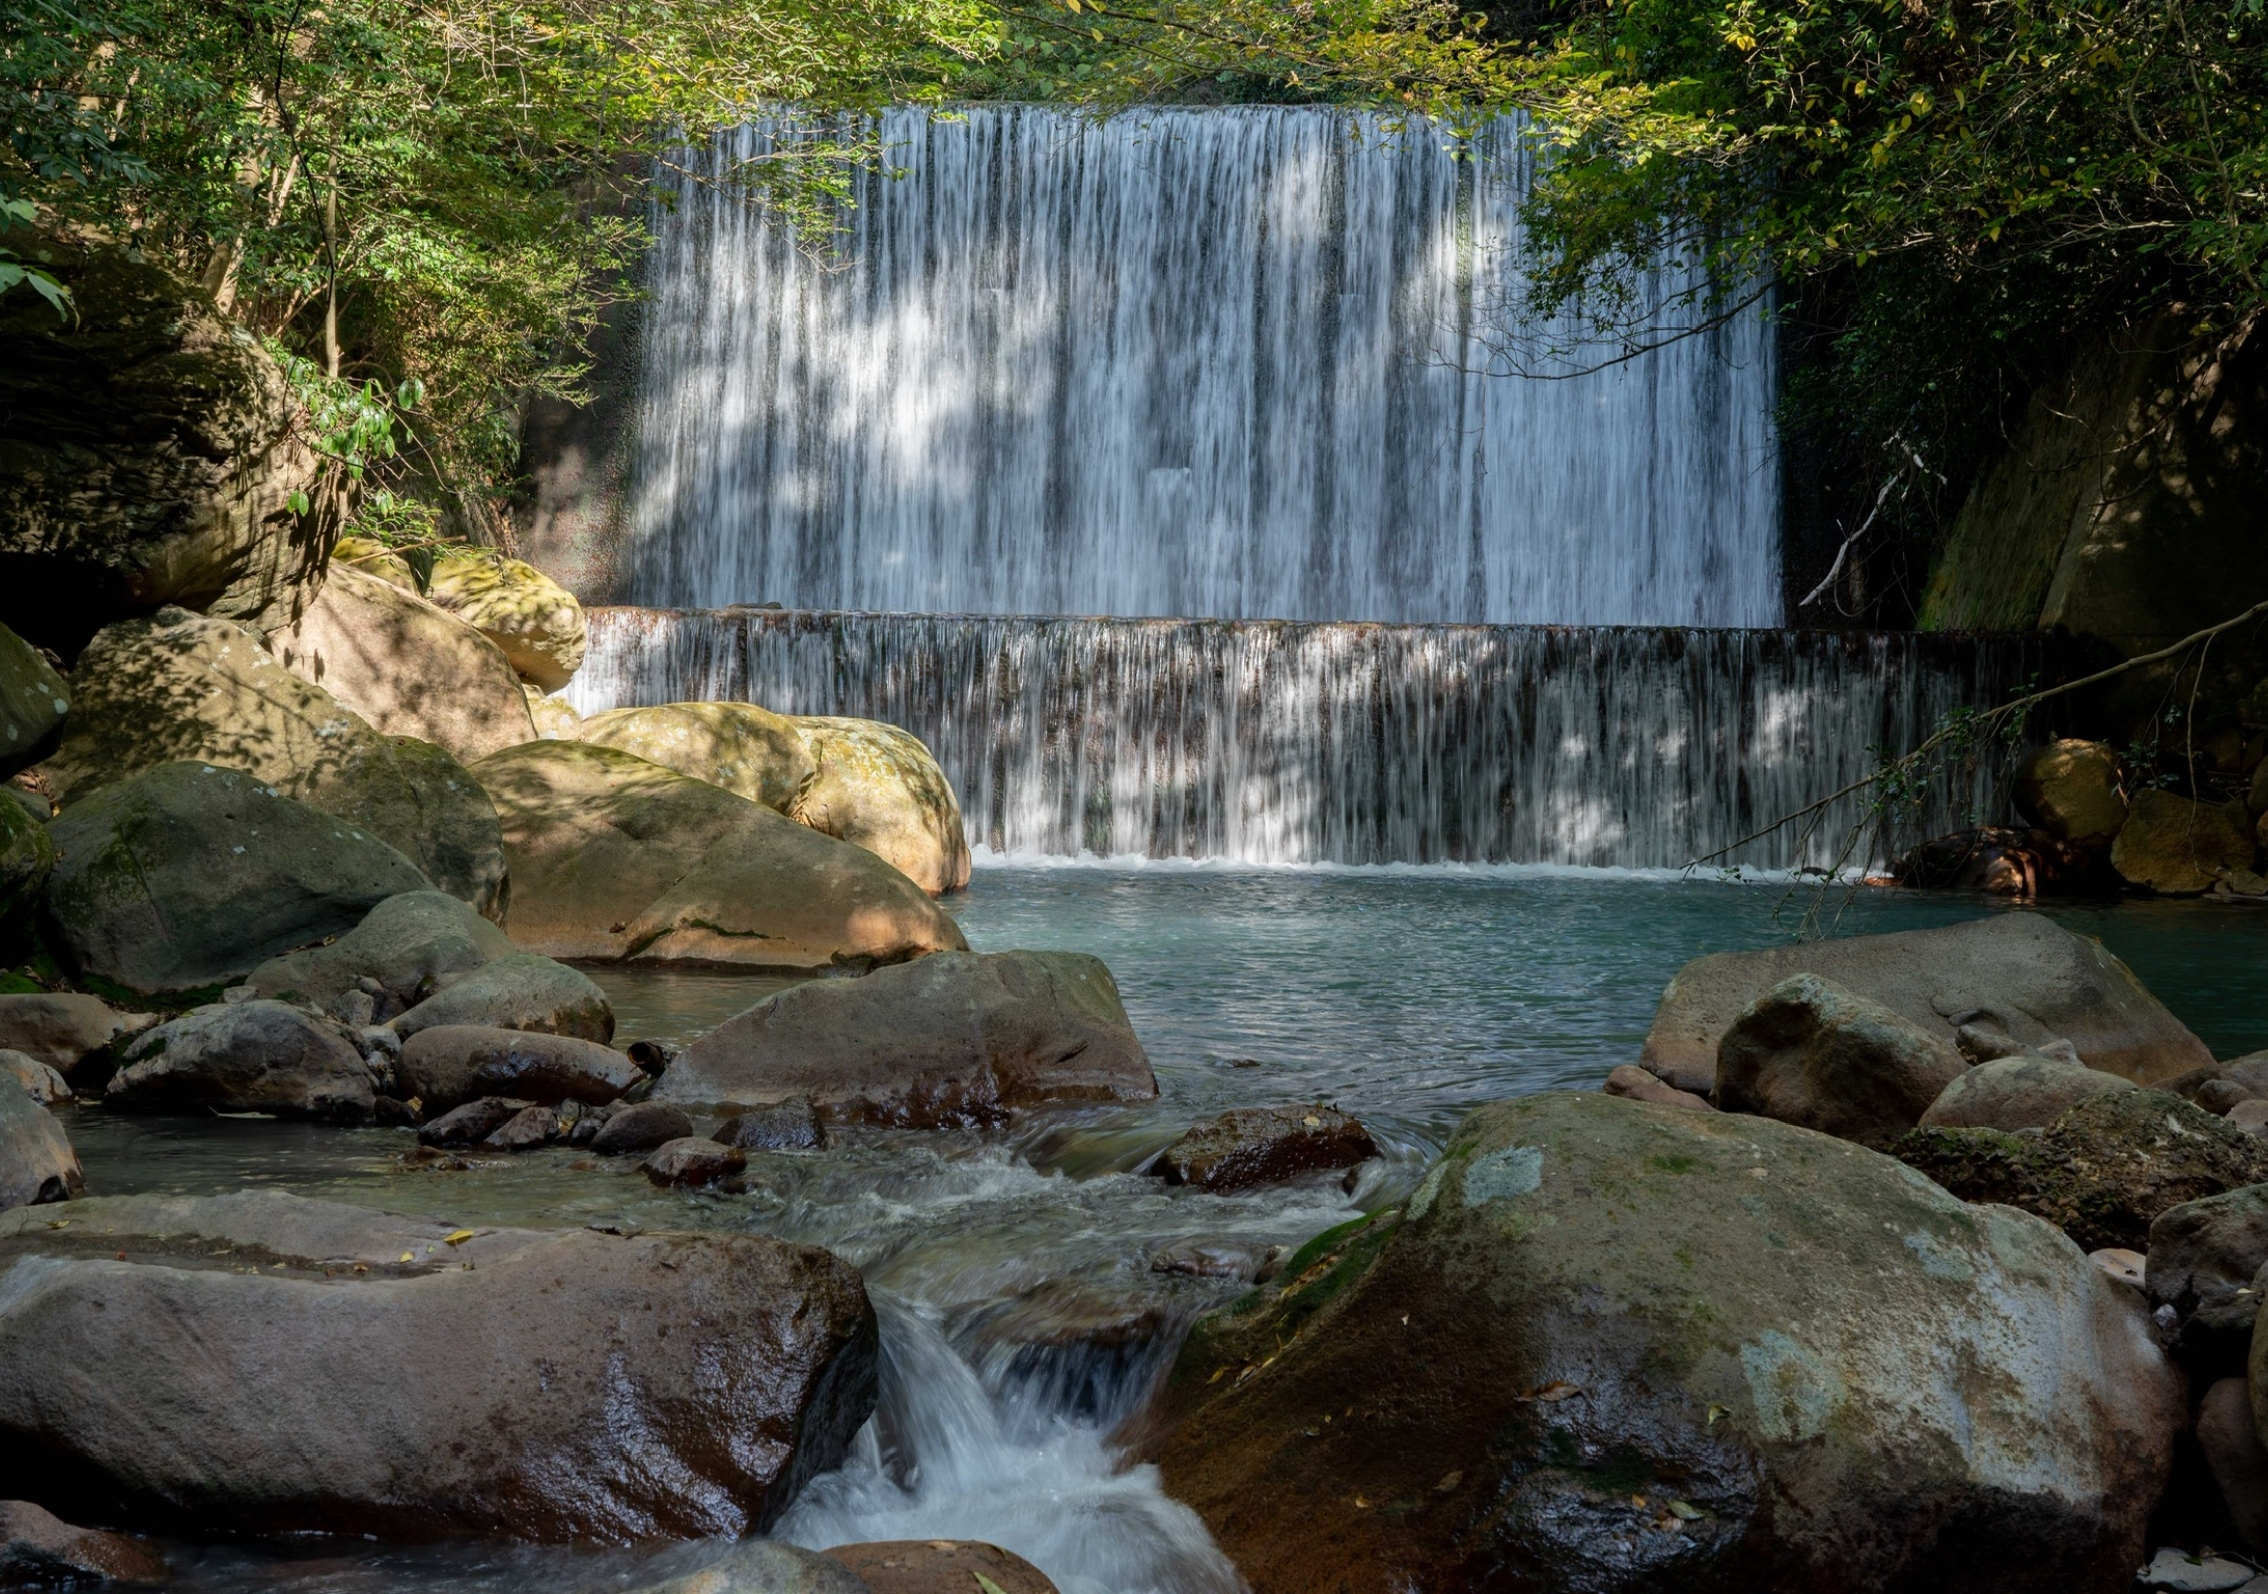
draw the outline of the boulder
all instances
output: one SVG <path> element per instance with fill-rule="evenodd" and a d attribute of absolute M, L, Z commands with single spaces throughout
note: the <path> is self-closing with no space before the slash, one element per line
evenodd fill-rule
<path fill-rule="evenodd" d="M 811 981 L 784 989 L 690 1043 L 656 1085 L 656 1099 L 760 1107 L 802 1096 L 829 1118 L 915 1127 L 994 1124 L 1016 1109 L 1059 1104 L 1152 1099 L 1156 1080 L 1106 967 L 1090 955 L 1057 952 L 949 953 L 879 970 L 855 979 Z"/>
<path fill-rule="evenodd" d="M 554 957 L 722 964 L 789 971 L 860 969 L 966 946 L 957 926 L 907 878 L 864 851 L 818 834 L 732 792 L 608 747 L 541 740 L 482 759 L 475 770 L 501 814 L 514 892 L 508 926 L 519 945 Z"/>
<path fill-rule="evenodd" d="M 53 1114 L 15 1088 L 0 1088 L 0 1209 L 59 1202 L 77 1196 L 83 1188 L 83 1171 L 62 1127 Z"/>
<path fill-rule="evenodd" d="M 33 1101 L 43 1107 L 69 1103 L 73 1098 L 73 1092 L 60 1073 L 49 1065 L 21 1052 L 0 1048 L 0 1086 L 11 1080 Z"/>
<path fill-rule="evenodd" d="M 2152 1224 L 2170 1208 L 2268 1180 L 2268 1143 L 2164 1091 L 2136 1090 L 2092 1094 L 2039 1132 L 2009 1133 L 1987 1129 L 1918 1128 L 1892 1144 L 1890 1153 L 1965 1200 L 2011 1205 L 2036 1214 L 2061 1227 L 2086 1251 L 2109 1247 L 2147 1249 Z"/>
<path fill-rule="evenodd" d="M 958 890 L 969 882 L 970 858 L 958 799 L 927 747 L 907 730 L 871 720 L 803 715 L 794 720 L 817 770 L 790 813 L 805 825 L 879 855 L 932 895 Z"/>
<path fill-rule="evenodd" d="M 74 292 L 74 315 L 64 319 L 29 292 L 0 299 L 0 617 L 26 638 L 71 656 L 104 623 L 172 603 L 254 623 L 285 613 L 321 579 L 324 525 L 291 509 L 291 495 L 313 486 L 318 464 L 290 384 L 259 341 L 158 261 L 115 248 L 77 247 L 48 237 L 34 251 Z"/>
<path fill-rule="evenodd" d="M 494 642 L 468 624 L 397 584 L 335 561 L 320 593 L 293 625 L 268 635 L 266 645 L 288 669 L 324 690 L 383 734 L 417 738 L 466 761 L 535 738 L 536 730 L 514 668 Z"/>
<path fill-rule="evenodd" d="M 583 663 L 587 644 L 585 617 L 578 599 L 530 565 L 486 548 L 450 547 L 436 558 L 427 592 L 432 602 L 483 633 L 501 649 L 519 676 L 551 693 L 563 688 Z"/>
<path fill-rule="evenodd" d="M 560 1138 L 563 1130 L 559 1114 L 549 1105 L 526 1106 L 479 1142 L 484 1149 L 506 1152 L 516 1152 L 538 1149 Z"/>
<path fill-rule="evenodd" d="M 2240 1376 L 2217 1379 L 2207 1390 L 2197 1412 L 2196 1433 L 2201 1451 L 2241 1536 L 2256 1554 L 2268 1550 L 2268 1449 L 2264 1447 L 2253 1418 L 2247 1380 Z"/>
<path fill-rule="evenodd" d="M 655 1148 L 640 1165 L 647 1180 L 659 1187 L 699 1187 L 716 1184 L 746 1169 L 747 1154 L 739 1148 L 696 1135 L 672 1139 Z"/>
<path fill-rule="evenodd" d="M 34 1503 L 19 1500 L 0 1502 L 0 1587 L 75 1586 L 82 1583 L 157 1586 L 168 1580 L 168 1567 L 162 1557 L 126 1535 L 79 1528 L 64 1522 Z"/>
<path fill-rule="evenodd" d="M 1351 1168 L 1379 1154 L 1376 1144 L 1360 1121 L 1321 1104 L 1289 1107 L 1232 1110 L 1189 1130 L 1161 1153 L 1151 1170 L 1171 1185 L 1190 1185 L 1216 1194 L 1283 1180 L 1314 1171 Z"/>
<path fill-rule="evenodd" d="M 691 1137 L 693 1130 L 691 1118 L 680 1108 L 670 1103 L 647 1101 L 619 1108 L 605 1120 L 590 1143 L 592 1150 L 603 1155 L 627 1155 L 653 1151 L 671 1142 Z"/>
<path fill-rule="evenodd" d="M 48 828 L 19 804 L 0 804 L 0 950 L 10 957 L 21 955 L 35 928 L 36 917 L 55 864 L 55 846 Z"/>
<path fill-rule="evenodd" d="M 818 766 L 795 722 L 752 704 L 729 702 L 685 702 L 652 707 L 615 709 L 582 719 L 577 732 L 581 741 L 629 753 L 687 776 L 722 787 L 772 810 L 792 815 L 818 775 Z"/>
<path fill-rule="evenodd" d="M 369 1122 L 375 1111 L 373 1078 L 363 1056 L 339 1029 L 281 1001 L 253 1000 L 204 1006 L 142 1034 L 125 1048 L 121 1067 L 103 1092 L 106 1106 L 132 1112 L 264 1112 L 281 1117 L 352 1123 Z"/>
<path fill-rule="evenodd" d="M 69 1076 L 82 1060 L 152 1022 L 151 1015 L 119 1013 L 96 996 L 71 993 L 0 993 L 0 1046 L 26 1054 Z"/>
<path fill-rule="evenodd" d="M 640 1581 L 628 1594 L 875 1594 L 870 1586 L 834 1559 L 775 1540 L 745 1540 L 720 1550 L 702 1546 L 697 1569 L 657 1581 Z M 683 1558 L 679 1554 L 664 1552 L 649 1573 Z M 973 1581 L 966 1590 L 954 1590 L 952 1594 L 983 1594 Z"/>
<path fill-rule="evenodd" d="M 2126 966 L 2102 948 L 2035 913 L 2005 912 L 1959 925 L 1708 955 L 1683 965 L 1664 992 L 1639 1063 L 1678 1088 L 1705 1094 L 1713 1088 L 1717 1048 L 1726 1028 L 1765 991 L 1799 972 L 1820 976 L 1881 1004 L 1942 1039 L 1963 1023 L 1993 1028 L 2026 1045 L 2067 1038 L 2090 1067 L 2149 1084 L 2213 1062 L 2208 1049 L 2149 993 Z"/>
<path fill-rule="evenodd" d="M 191 761 L 159 765 L 77 803 L 49 828 L 61 857 L 49 882 L 45 910 L 53 938 L 74 971 L 144 993 L 186 990 L 234 981 L 275 956 L 354 928 L 379 901 L 429 886 L 416 864 L 374 834 L 285 796 L 249 774 Z"/>
<path fill-rule="evenodd" d="M 50 755 L 57 743 L 70 705 L 67 684 L 47 660 L 13 631 L 0 625 L 0 777 L 11 776 Z"/>
<path fill-rule="evenodd" d="M 1618 1066 L 1610 1072 L 1602 1088 L 1606 1094 L 1697 1110 L 1716 1110 L 1706 1097 L 1678 1089 L 1644 1069 L 1628 1064 Z"/>
<path fill-rule="evenodd" d="M 909 1540 L 840 1545 L 823 1553 L 854 1572 L 874 1594 L 962 1594 L 966 1591 L 1003 1594 L 1060 1594 L 1055 1584 L 1027 1560 L 989 1543 L 945 1540 Z"/>
<path fill-rule="evenodd" d="M 2254 1282 L 2263 1266 L 2268 1266 L 2268 1184 L 2242 1187 L 2172 1207 L 2159 1214 L 2150 1224 L 2144 1286 L 2154 1302 L 2172 1308 L 2178 1318 L 2208 1332 L 2249 1334 L 2261 1304 Z"/>
<path fill-rule="evenodd" d="M 2030 753 L 2018 768 L 2015 792 L 2017 804 L 2033 823 L 2060 841 L 2088 848 L 2106 848 L 2127 820 L 2128 807 L 2116 754 L 2106 743 L 2064 738 Z"/>
<path fill-rule="evenodd" d="M 564 697 L 544 694 L 540 689 L 523 683 L 522 688 L 538 737 L 545 739 L 579 740 L 582 719 L 574 706 Z"/>
<path fill-rule="evenodd" d="M 1758 1114 L 1877 1147 L 1913 1127 L 1936 1099 L 1970 1067 L 1953 1045 L 1881 1004 L 1819 977 L 1799 973 L 1766 992 L 1726 1030 L 1718 1050 L 1714 1104 L 1724 1111 Z"/>
<path fill-rule="evenodd" d="M 166 761 L 195 760 L 250 773 L 290 797 L 362 828 L 414 860 L 432 884 L 493 913 L 503 881 L 501 842 L 485 793 L 447 753 L 426 743 L 383 736 L 329 694 L 289 671 L 240 627 L 169 606 L 152 616 L 107 627 L 88 645 L 73 672 L 73 705 L 60 748 L 42 767 L 64 810 Z"/>
<path fill-rule="evenodd" d="M 377 999 L 376 1019 L 389 1018 L 433 996 L 446 980 L 516 953 L 509 936 L 463 901 L 442 891 L 426 890 L 401 893 L 377 903 L 355 927 L 331 943 L 305 948 L 267 961 L 252 971 L 248 982 L 263 996 L 306 1001 L 328 1010 L 350 993 L 363 990 Z"/>
<path fill-rule="evenodd" d="M 2103 1091 L 2137 1089 L 2128 1079 L 2036 1053 L 2003 1057 L 1983 1062 L 1957 1076 L 1919 1118 L 1922 1126 L 1952 1128 L 1977 1127 L 2008 1131 L 2047 1125 L 2080 1100 Z"/>
<path fill-rule="evenodd" d="M 2208 890 L 2222 873 L 2251 869 L 2256 850 L 2252 819 L 2242 802 L 2215 804 L 2197 802 L 2168 791 L 2146 788 L 2133 796 L 2128 819 L 2112 844 L 2111 861 L 2118 874 L 2129 883 L 2167 894 L 2191 894 Z"/>
<path fill-rule="evenodd" d="M 480 1144 L 534 1105 L 524 1101 L 492 1097 L 465 1103 L 436 1117 L 419 1127 L 417 1137 L 421 1145 L 439 1148 Z"/>
<path fill-rule="evenodd" d="M 822 1149 L 827 1143 L 825 1128 L 807 1100 L 793 1097 L 774 1106 L 736 1115 L 720 1125 L 712 1137 L 719 1143 L 745 1150 L 777 1151 Z"/>
<path fill-rule="evenodd" d="M 350 534 L 337 538 L 333 545 L 326 578 L 344 567 L 385 581 L 411 594 L 419 594 L 422 590 L 414 569 L 406 557 L 376 539 Z"/>
<path fill-rule="evenodd" d="M 2118 883 L 2101 852 L 2060 841 L 2043 831 L 1980 825 L 1925 841 L 1895 858 L 1890 873 L 1898 884 L 1914 888 L 1964 891 L 2022 899 L 2058 895 L 2095 894 L 2116 891 Z"/>
<path fill-rule="evenodd" d="M 429 1115 L 480 1096 L 501 1095 L 547 1104 L 574 1100 L 596 1105 L 613 1100 L 646 1076 L 625 1055 L 597 1042 L 558 1034 L 534 1033 L 470 1025 L 437 1025 L 420 1029 L 406 1040 L 394 1068 L 404 1094 L 420 1099 Z"/>
<path fill-rule="evenodd" d="M 1309 1243 L 1271 1286 L 1200 1322 L 1178 1357 L 1147 1444 L 1168 1492 L 1197 1511 L 1257 1594 L 1409 1588 L 1591 1591 L 1829 1589 L 2049 1590 L 2109 1594 L 2129 1586 L 2185 1415 L 2182 1388 L 2132 1293 L 2104 1278 L 2062 1234 L 2019 1211 L 1967 1206 L 1866 1149 L 1763 1118 L 1684 1111 L 1586 1093 L 1548 1093 L 1485 1106 L 1469 1116 L 1407 1204 L 1405 1219 L 1354 1224 Z"/>
<path fill-rule="evenodd" d="M 495 959 L 447 983 L 434 994 L 391 1021 L 390 1028 L 405 1041 L 429 1027 L 471 1025 L 566 1036 L 604 1044 L 612 1039 L 615 1018 L 602 990 L 585 975 L 568 966 L 533 953 L 516 952 Z"/>
<path fill-rule="evenodd" d="M 127 1197 L 89 1203 L 60 1231 L 30 1217 L 0 1223 L 0 1486 L 72 1512 L 88 1501 L 202 1535 L 312 1533 L 420 1540 L 471 1535 L 604 1542 L 739 1535 L 768 1528 L 807 1478 L 842 1461 L 874 1404 L 876 1321 L 855 1271 L 826 1252 L 757 1236 L 463 1229 L 270 1192 L 202 1199 Z M 212 1266 L 215 1249 L 235 1252 L 254 1266 Z"/>

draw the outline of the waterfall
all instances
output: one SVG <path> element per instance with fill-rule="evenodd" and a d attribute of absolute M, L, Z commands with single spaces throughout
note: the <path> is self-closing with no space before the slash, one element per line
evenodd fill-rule
<path fill-rule="evenodd" d="M 2001 701 L 2035 664 L 2036 645 L 1921 634 L 1188 621 L 615 608 L 590 611 L 591 657 L 569 692 L 582 711 L 690 699 L 750 700 L 783 712 L 870 716 L 906 726 L 930 744 L 961 798 L 971 841 L 1007 853 L 1216 858 L 1275 863 L 1506 862 L 1677 868 L 1871 772 L 1879 748 L 1910 749 L 1952 708 Z M 1844 839 L 1863 812 L 1851 798 L 1806 835 L 1790 829 L 1740 848 L 1726 861 L 1771 868 L 1839 863 Z M 1931 834 L 1997 811 L 1998 784 L 1987 771 L 1933 797 L 1907 828 Z"/>
<path fill-rule="evenodd" d="M 1061 109 L 985 106 L 942 118 L 908 107 L 878 117 L 885 167 L 858 178 L 834 259 L 813 259 L 781 222 L 710 181 L 775 147 L 772 127 L 751 125 L 691 153 L 673 204 L 657 207 L 630 514 L 615 592 L 635 604 L 709 606 L 774 601 L 807 608 L 1434 622 L 1767 626 L 1779 623 L 1773 337 L 1761 308 L 1639 358 L 1563 322 L 1523 356 L 1503 343 L 1526 249 L 1516 214 L 1535 159 L 1516 122 L 1499 122 L 1466 143 L 1429 124 L 1290 107 L 1150 110 L 1098 121 Z M 1686 280 L 1664 270 L 1648 289 L 1659 306 Z"/>

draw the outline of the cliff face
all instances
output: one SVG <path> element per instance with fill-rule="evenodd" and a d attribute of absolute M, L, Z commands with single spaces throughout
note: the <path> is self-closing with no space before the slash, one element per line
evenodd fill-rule
<path fill-rule="evenodd" d="M 2122 658 L 2148 652 L 2268 598 L 2268 537 L 2261 536 L 2268 507 L 2268 327 L 2257 313 L 2218 341 L 2190 340 L 2176 320 L 2166 316 L 2079 353 L 2064 374 L 2036 393 L 2004 459 L 1974 491 L 1936 556 L 1918 623 L 1923 630 L 2057 630 L 2095 641 Z"/>

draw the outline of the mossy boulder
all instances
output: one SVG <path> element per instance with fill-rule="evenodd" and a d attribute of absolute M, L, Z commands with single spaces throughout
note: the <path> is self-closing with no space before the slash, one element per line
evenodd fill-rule
<path fill-rule="evenodd" d="M 12 775 L 46 757 L 55 747 L 70 706 L 67 684 L 46 659 L 13 631 L 0 625 L 0 776 Z"/>
<path fill-rule="evenodd" d="M 2252 816 L 2241 801 L 2224 804 L 2202 803 L 2172 792 L 2150 789 L 2138 792 L 2110 850 L 2113 867 L 2128 882 L 2163 894 L 2193 894 L 2209 889 L 2222 873 L 2252 869 L 2256 850 Z"/>
<path fill-rule="evenodd" d="M 719 786 L 692 779 L 622 751 L 578 742 L 538 741 L 479 760 L 473 771 L 496 802 L 512 877 L 512 904 L 505 926 L 520 947 L 560 958 L 710 963 L 789 971 L 863 969 L 966 946 L 957 926 L 909 880 L 869 853 L 821 835 Z"/>
<path fill-rule="evenodd" d="M 1333 1235 L 1293 1256 L 1281 1282 L 1200 1323 L 1180 1354 L 1145 1445 L 1171 1495 L 1196 1509 L 1257 1594 L 1413 1588 L 1628 1594 L 1659 1590 L 1934 1589 L 1953 1594 L 2108 1594 L 2130 1586 L 2187 1406 L 2138 1302 L 2048 1224 L 2009 1208 L 1972 1208 L 1868 1149 L 1766 1119 L 1685 1111 L 1593 1094 L 1550 1093 L 1482 1107 L 1461 1126 L 1401 1217 Z"/>
<path fill-rule="evenodd" d="M 2090 1095 L 2038 1132 L 2006 1132 L 1983 1128 L 1918 1128 L 1892 1144 L 1890 1153 L 1967 1201 L 2003 1204 L 2032 1212 L 2061 1228 L 2086 1251 L 2108 1247 L 2147 1250 L 2151 1223 L 2175 1206 L 2268 1180 L 2268 1138 L 2254 1136 L 2166 1091 L 2115 1090 Z"/>
<path fill-rule="evenodd" d="M 804 715 L 793 720 L 816 766 L 815 776 L 788 812 L 802 823 L 881 856 L 932 895 L 958 890 L 968 883 L 970 856 L 957 797 L 929 749 L 908 731 L 878 721 Z"/>
<path fill-rule="evenodd" d="M 329 1010 L 351 993 L 375 985 L 373 1018 L 384 1021 L 435 994 L 445 981 L 516 953 L 508 935 L 460 900 L 439 891 L 422 890 L 388 898 L 374 906 L 356 926 L 334 942 L 295 951 L 261 964 L 248 979 L 262 996 L 305 1002 Z"/>
<path fill-rule="evenodd" d="M 72 657 L 98 627 L 173 603 L 263 627 L 284 621 L 320 580 L 324 549 L 320 518 L 292 510 L 292 495 L 311 486 L 319 464 L 288 381 L 252 332 L 217 313 L 208 295 L 156 262 L 122 250 L 16 238 L 16 251 L 40 260 L 74 291 L 74 313 L 66 319 L 29 291 L 0 296 L 0 617 L 25 637 Z"/>
<path fill-rule="evenodd" d="M 49 828 L 59 855 L 44 898 L 51 939 L 75 972 L 145 994 L 197 989 L 235 981 L 272 957 L 352 930 L 377 903 L 400 893 L 430 889 L 416 865 L 384 840 L 335 816 L 289 798 L 245 772 L 185 760 L 159 765 L 76 803 Z"/>
<path fill-rule="evenodd" d="M 103 1097 L 106 1107 L 131 1112 L 193 1114 L 256 1111 L 287 1118 L 347 1123 L 366 1123 L 374 1113 L 374 1081 L 364 1057 L 338 1026 L 281 1001 L 253 1000 L 203 1006 L 141 1034 L 124 1049 L 121 1068 L 108 1081 Z"/>
<path fill-rule="evenodd" d="M 1719 1045 L 1715 1103 L 1721 1110 L 1757 1114 L 1876 1146 L 1913 1127 L 1930 1107 L 1970 1067 L 1955 1047 L 1882 1005 L 1815 975 L 1796 975 L 1767 991 L 1734 1022 Z"/>
<path fill-rule="evenodd" d="M 267 647 L 288 669 L 324 690 L 384 734 L 416 738 L 442 748 L 456 758 L 471 759 L 535 738 L 536 730 L 513 666 L 490 638 L 410 590 L 350 566 L 334 565 L 319 594 L 295 623 L 266 637 Z"/>
<path fill-rule="evenodd" d="M 2016 789 L 2017 804 L 2035 823 L 2057 839 L 2080 847 L 2107 847 L 2126 821 L 2128 810 L 2116 755 L 2106 743 L 2062 738 L 2030 753 L 2019 768 Z"/>
<path fill-rule="evenodd" d="M 289 670 L 238 625 L 167 607 L 149 617 L 108 626 L 86 647 L 72 676 L 75 695 L 61 746 L 42 767 L 64 808 L 159 764 L 187 759 L 245 771 L 286 795 L 368 831 L 412 858 L 432 884 L 493 915 L 500 912 L 505 868 L 495 813 L 480 785 L 444 750 L 417 739 L 386 737 L 324 690 Z"/>
<path fill-rule="evenodd" d="M 55 848 L 47 827 L 16 803 L 0 801 L 0 951 L 13 953 L 22 950 L 31 933 L 55 862 Z"/>
<path fill-rule="evenodd" d="M 551 693 L 564 687 L 581 666 L 587 649 L 586 621 L 579 600 L 533 566 L 492 549 L 464 547 L 446 549 L 434 562 L 427 597 L 497 643 L 521 677 Z"/>
<path fill-rule="evenodd" d="M 565 697 L 545 694 L 541 689 L 523 682 L 522 688 L 538 738 L 573 740 L 580 738 L 582 718 L 574 706 Z"/>
<path fill-rule="evenodd" d="M 408 559 L 376 539 L 352 535 L 338 537 L 332 549 L 329 570 L 334 573 L 341 568 L 350 568 L 387 582 L 409 593 L 421 594 L 421 586 Z"/>
<path fill-rule="evenodd" d="M 696 779 L 708 781 L 773 810 L 792 815 L 818 775 L 818 765 L 794 721 L 749 703 L 687 702 L 650 707 L 611 710 L 582 719 L 576 733 L 581 741 L 622 750 Z"/>
<path fill-rule="evenodd" d="M 604 1044 L 613 1038 L 614 1015 L 602 989 L 583 972 L 538 954 L 515 951 L 448 980 L 442 987 L 390 1022 L 393 1029 L 405 1039 L 435 1026 L 477 1026 L 560 1035 Z"/>

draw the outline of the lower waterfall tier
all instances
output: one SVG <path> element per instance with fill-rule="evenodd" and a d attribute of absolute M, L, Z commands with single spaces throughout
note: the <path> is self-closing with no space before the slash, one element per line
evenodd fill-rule
<path fill-rule="evenodd" d="M 1842 799 L 1812 821 L 1734 843 L 1872 772 L 1884 753 L 1910 750 L 1952 710 L 2002 701 L 2033 667 L 2035 648 L 2021 641 L 1919 635 L 1734 630 L 1406 625 L 613 608 L 590 611 L 590 660 L 567 694 L 582 711 L 695 699 L 750 700 L 784 713 L 868 716 L 905 726 L 931 745 L 962 801 L 972 843 L 1010 854 L 1178 857 L 1268 863 L 1512 863 L 1671 869 L 1732 847 L 1709 862 L 1767 869 L 1871 864 L 1885 847 L 1861 796 Z M 1900 815 L 1900 838 L 1952 828 L 2000 806 L 1992 771 L 1976 771 Z"/>

